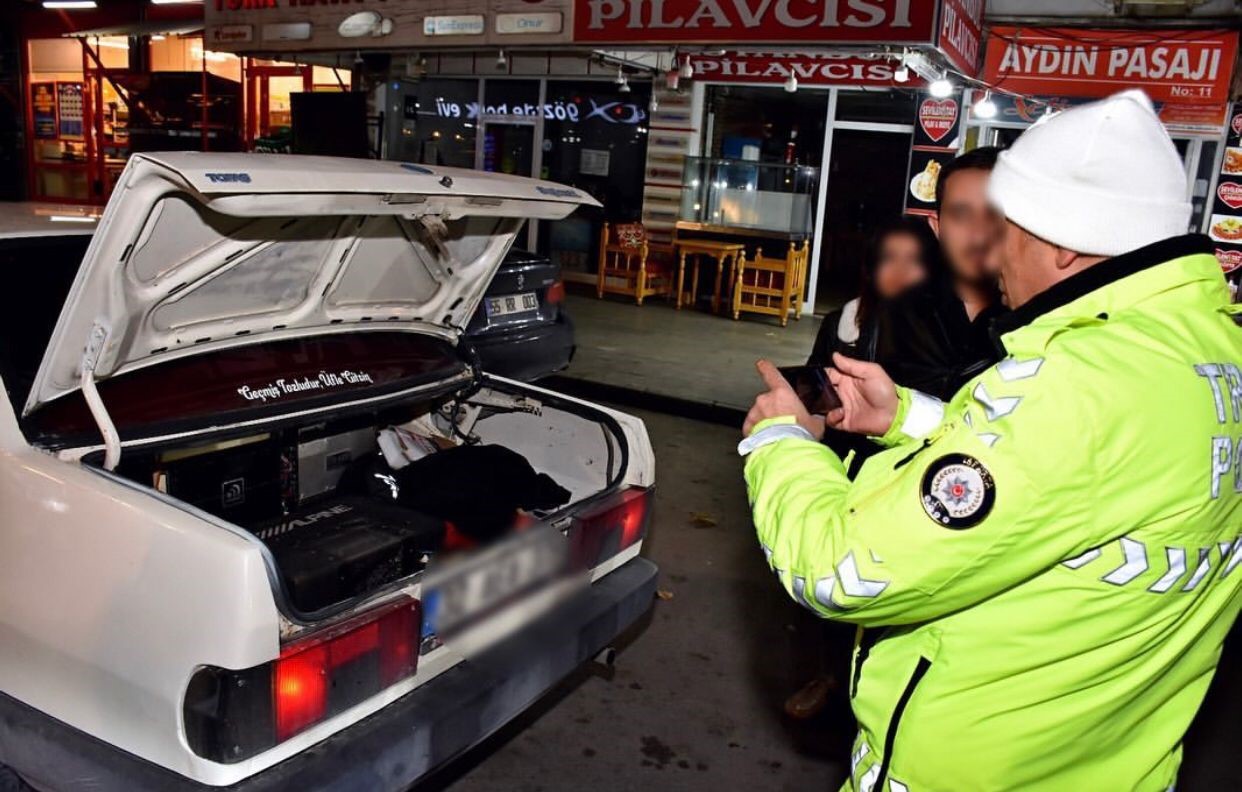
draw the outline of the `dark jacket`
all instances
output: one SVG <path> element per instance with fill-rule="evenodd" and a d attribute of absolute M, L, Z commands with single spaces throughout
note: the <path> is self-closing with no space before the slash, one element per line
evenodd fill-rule
<path fill-rule="evenodd" d="M 948 278 L 939 278 L 914 288 L 880 311 L 875 359 L 897 383 L 948 401 L 962 385 L 1000 359 L 1000 352 L 990 338 L 990 327 L 992 320 L 1006 311 L 998 301 L 971 321 Z"/>
<path fill-rule="evenodd" d="M 874 318 L 868 321 L 866 326 L 859 328 L 858 337 L 850 343 L 840 338 L 840 326 L 845 310 L 844 306 L 827 314 L 820 325 L 813 347 L 807 361 L 807 366 L 832 366 L 832 354 L 837 352 L 856 359 L 873 360 L 875 355 L 877 336 L 877 322 Z"/>

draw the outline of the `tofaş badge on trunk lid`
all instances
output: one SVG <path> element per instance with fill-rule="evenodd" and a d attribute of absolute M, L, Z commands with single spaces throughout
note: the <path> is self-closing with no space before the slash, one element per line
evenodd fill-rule
<path fill-rule="evenodd" d="M 561 219 L 582 204 L 599 205 L 579 190 L 531 179 L 404 163 L 325 157 L 178 152 L 134 155 L 120 178 L 61 313 L 22 413 L 27 415 L 48 402 L 113 375 L 180 358 L 271 341 L 360 330 L 416 332 L 456 341 L 525 219 Z"/>

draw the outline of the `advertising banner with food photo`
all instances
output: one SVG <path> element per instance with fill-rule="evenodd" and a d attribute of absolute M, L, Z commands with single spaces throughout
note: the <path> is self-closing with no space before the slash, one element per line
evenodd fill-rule
<path fill-rule="evenodd" d="M 962 93 L 958 91 L 949 97 L 937 98 L 922 93 L 918 106 L 908 175 L 909 180 L 905 198 L 905 214 L 928 216 L 935 212 L 935 191 L 941 168 L 955 157 L 961 145 L 961 124 L 963 113 Z"/>
<path fill-rule="evenodd" d="M 1136 31 L 1024 28 L 993 26 L 986 51 L 983 79 L 1007 92 L 1044 95 L 1102 97 L 1126 88 L 1140 87 L 1156 102 L 1223 103 L 1229 100 L 1229 87 L 1239 39 L 1237 31 L 1217 30 L 1166 30 Z"/>
<path fill-rule="evenodd" d="M 1224 271 L 1235 285 L 1242 279 L 1242 100 L 1232 104 L 1229 126 L 1226 137 L 1226 145 L 1208 226 L 1208 233 L 1214 244 L 1216 254 Z"/>
<path fill-rule="evenodd" d="M 57 135 L 57 122 L 55 84 L 51 82 L 37 82 L 30 85 L 30 92 L 32 108 L 33 134 L 36 139 L 55 139 Z"/>

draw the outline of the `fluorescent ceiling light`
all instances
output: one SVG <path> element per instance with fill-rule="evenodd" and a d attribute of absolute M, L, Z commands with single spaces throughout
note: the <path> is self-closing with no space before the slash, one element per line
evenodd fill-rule
<path fill-rule="evenodd" d="M 97 218 L 89 216 L 55 215 L 50 215 L 49 220 L 53 222 L 69 222 L 90 223 L 94 223 Z"/>
<path fill-rule="evenodd" d="M 204 0 L 150 0 L 153 5 L 166 5 L 189 4 L 202 4 Z"/>
<path fill-rule="evenodd" d="M 97 4 L 96 0 L 43 0 L 42 5 L 43 9 L 97 9 Z"/>

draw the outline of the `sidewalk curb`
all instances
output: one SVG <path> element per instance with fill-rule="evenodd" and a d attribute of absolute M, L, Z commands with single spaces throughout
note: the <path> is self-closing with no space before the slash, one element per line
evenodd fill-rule
<path fill-rule="evenodd" d="M 648 410 L 684 418 L 736 428 L 739 432 L 747 414 L 741 409 L 716 403 L 704 403 L 627 387 L 590 381 L 564 375 L 555 375 L 539 381 L 540 386 L 592 401 L 608 402 L 632 408 Z"/>

